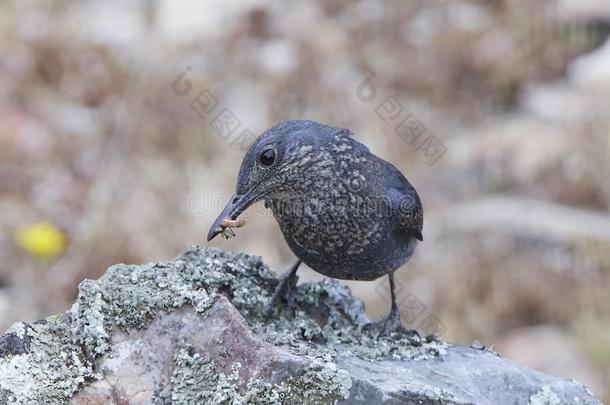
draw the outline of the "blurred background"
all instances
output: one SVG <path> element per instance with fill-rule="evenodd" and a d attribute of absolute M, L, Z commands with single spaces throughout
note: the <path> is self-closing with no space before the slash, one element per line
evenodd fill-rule
<path fill-rule="evenodd" d="M 425 208 L 424 242 L 398 275 L 403 321 L 409 326 L 466 345 L 476 339 L 519 363 L 587 384 L 604 402 L 610 402 L 610 46 L 610 1 L 501 1 L 284 1 L 253 0 L 63 1 L 4 0 L 0 5 L 0 331 L 19 320 L 32 321 L 67 309 L 75 297 L 80 280 L 99 277 L 109 265 L 120 262 L 141 263 L 172 259 L 190 244 L 206 245 L 207 229 L 233 191 L 240 162 L 251 139 L 281 119 L 306 118 L 348 128 L 375 153 L 398 166 L 418 190 Z M 294 259 L 273 219 L 259 203 L 244 214 L 249 224 L 232 240 L 215 239 L 213 245 L 261 256 L 277 272 L 283 272 Z M 386 279 L 347 283 L 366 304 L 370 318 L 380 318 L 390 311 Z M 304 267 L 300 280 L 316 280 L 322 277 Z"/>

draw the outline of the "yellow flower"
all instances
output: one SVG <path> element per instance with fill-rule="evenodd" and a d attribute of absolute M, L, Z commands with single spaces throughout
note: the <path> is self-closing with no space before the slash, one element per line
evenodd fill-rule
<path fill-rule="evenodd" d="M 51 224 L 46 222 L 41 222 L 36 224 L 20 227 L 15 233 L 15 239 L 16 243 L 31 255 L 41 258 L 53 258 L 63 253 L 67 247 L 67 241 L 65 236 L 58 228 Z"/>

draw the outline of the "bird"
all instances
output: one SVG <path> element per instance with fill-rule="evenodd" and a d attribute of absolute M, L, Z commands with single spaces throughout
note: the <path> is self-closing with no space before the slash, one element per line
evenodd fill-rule
<path fill-rule="evenodd" d="M 256 202 L 263 200 L 267 208 L 271 210 L 289 247 L 298 259 L 281 278 L 269 304 L 270 309 L 282 298 L 288 299 L 298 280 L 296 273 L 302 262 L 320 274 L 336 279 L 370 281 L 388 275 L 392 309 L 387 317 L 368 326 L 384 331 L 399 331 L 413 333 L 402 326 L 400 311 L 397 304 L 394 274 L 413 254 L 418 243 L 423 240 L 423 206 L 416 190 L 395 166 L 372 153 L 368 147 L 356 140 L 352 131 L 308 120 L 289 120 L 280 122 L 262 133 L 251 145 L 244 157 L 237 178 L 236 191 L 212 225 L 207 236 L 208 242 L 224 231 L 243 211 Z"/>

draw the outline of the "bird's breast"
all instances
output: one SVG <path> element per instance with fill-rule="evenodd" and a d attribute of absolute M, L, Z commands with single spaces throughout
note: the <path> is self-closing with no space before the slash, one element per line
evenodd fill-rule
<path fill-rule="evenodd" d="M 323 193 L 310 191 L 277 201 L 272 201 L 270 206 L 288 244 L 295 254 L 316 271 L 331 277 L 347 279 L 373 279 L 394 270 L 405 260 L 405 250 L 408 244 L 396 237 L 392 229 L 391 218 L 387 217 L 377 202 L 356 193 Z"/>

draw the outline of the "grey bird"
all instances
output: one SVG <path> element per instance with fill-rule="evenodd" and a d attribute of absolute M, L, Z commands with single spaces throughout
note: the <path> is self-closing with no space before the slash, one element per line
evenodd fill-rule
<path fill-rule="evenodd" d="M 279 298 L 289 298 L 289 291 L 296 285 L 298 268 L 302 261 L 317 272 L 329 277 L 347 280 L 373 280 L 385 275 L 389 276 L 391 299 L 391 312 L 385 320 L 370 325 L 385 330 L 407 331 L 402 327 L 396 299 L 394 272 L 413 255 L 418 240 L 422 242 L 423 210 L 417 191 L 396 167 L 370 152 L 366 146 L 354 139 L 350 130 L 330 126 L 307 120 L 293 120 L 278 123 L 266 131 L 251 145 L 242 162 L 237 181 L 236 192 L 211 227 L 207 237 L 209 241 L 225 230 L 226 219 L 235 220 L 248 207 L 257 201 L 264 200 L 266 207 L 271 209 L 287 243 L 299 260 L 290 268 L 279 284 L 270 303 L 271 308 Z"/>

